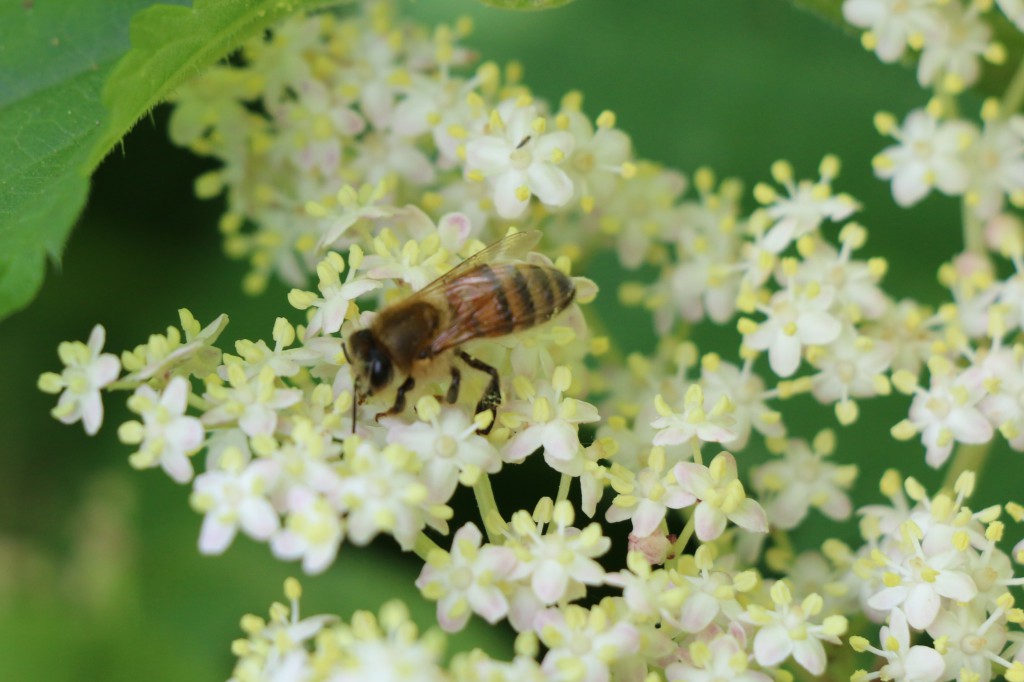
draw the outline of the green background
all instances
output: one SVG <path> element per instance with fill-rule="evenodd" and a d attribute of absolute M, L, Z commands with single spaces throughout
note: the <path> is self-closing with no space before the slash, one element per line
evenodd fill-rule
<path fill-rule="evenodd" d="M 215 227 L 220 204 L 193 200 L 192 179 L 208 165 L 166 142 L 166 111 L 158 109 L 104 162 L 94 179 L 88 207 L 71 237 L 61 269 L 51 269 L 40 297 L 28 308 L 0 324 L 0 678 L 13 680 L 224 679 L 231 673 L 230 641 L 239 635 L 238 618 L 246 612 L 264 613 L 271 600 L 280 599 L 282 578 L 300 571 L 273 559 L 265 546 L 238 539 L 224 557 L 201 557 L 195 547 L 201 518 L 187 507 L 188 491 L 157 472 L 135 473 L 126 464 L 127 449 L 114 436 L 125 410 L 110 400 L 102 434 L 88 439 L 79 425 L 64 427 L 47 416 L 54 399 L 34 388 L 40 372 L 59 369 L 55 346 L 64 339 L 85 339 L 94 322 L 106 325 L 110 350 L 129 348 L 177 320 L 176 309 L 188 306 L 204 324 L 223 311 L 232 318 L 224 339 L 269 337 L 275 316 L 288 313 L 284 287 L 274 286 L 260 298 L 244 298 L 239 289 L 245 266 L 222 257 Z M 582 89 L 588 114 L 611 108 L 634 141 L 638 155 L 690 172 L 703 164 L 748 183 L 767 180 L 770 163 L 786 157 L 801 177 L 814 177 L 822 155 L 836 152 L 845 164 L 837 188 L 860 198 L 871 237 L 863 254 L 888 256 L 892 267 L 885 287 L 895 295 L 942 300 L 934 269 L 959 248 L 958 205 L 935 196 L 910 212 L 896 209 L 887 186 L 871 177 L 870 158 L 886 144 L 872 129 L 871 116 L 882 108 L 901 116 L 928 99 L 907 69 L 882 65 L 847 35 L 777 0 L 581 0 L 549 13 L 508 13 L 460 0 L 422 0 L 405 8 L 431 22 L 472 14 L 477 29 L 467 42 L 488 59 L 522 61 L 526 81 L 537 94 L 556 102 L 569 89 Z M 306 580 L 305 614 L 374 608 L 390 596 L 406 595 L 419 566 L 385 542 L 366 550 L 343 547 L 339 563 L 324 575 Z M 878 501 L 877 477 L 886 466 L 897 466 L 933 484 L 940 477 L 923 469 L 920 447 L 892 442 L 887 429 L 905 413 L 905 398 L 864 403 L 857 428 L 840 431 L 836 459 L 863 467 L 856 502 Z M 499 501 L 528 503 L 555 490 L 518 471 L 497 479 Z M 833 425 L 832 413 L 808 400 L 782 406 L 797 435 L 811 436 L 822 425 Z M 620 276 L 610 268 L 586 274 L 606 286 L 599 304 L 617 312 L 623 329 L 647 329 L 638 311 L 618 312 L 613 289 Z M 695 338 L 701 349 L 733 354 L 733 332 L 699 329 Z M 980 497 L 989 504 L 1011 496 L 1015 477 L 987 477 Z M 832 533 L 853 539 L 853 523 L 837 529 L 819 521 L 796 537 L 806 547 Z M 481 628 L 450 648 L 484 640 L 494 653 L 509 653 L 506 634 Z M 990 471 L 1016 466 L 1015 455 L 1000 447 L 992 456 Z M 628 350 L 650 350 L 652 333 L 617 339 Z M 431 605 L 420 603 L 421 623 L 430 622 Z M 965 111 L 976 111 L 978 102 L 965 97 Z M 622 564 L 621 545 L 611 562 Z"/>

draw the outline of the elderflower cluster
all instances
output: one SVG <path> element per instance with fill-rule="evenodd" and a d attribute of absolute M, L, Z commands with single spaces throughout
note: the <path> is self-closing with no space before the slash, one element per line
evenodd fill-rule
<path fill-rule="evenodd" d="M 860 508 L 863 544 L 852 548 L 832 538 L 798 554 L 787 536 L 816 512 L 837 523 L 851 518 L 857 465 L 844 463 L 835 430 L 792 434 L 786 418 L 797 395 L 831 407 L 840 426 L 854 427 L 863 401 L 903 393 L 907 417 L 892 428 L 894 438 L 921 438 L 924 461 L 938 468 L 957 450 L 988 447 L 998 433 L 1017 451 L 1024 443 L 1024 222 L 1010 211 L 1024 203 L 1024 127 L 1015 103 L 985 103 L 980 123 L 954 117 L 950 99 L 977 80 L 980 60 L 1002 59 L 987 23 L 990 6 L 958 0 L 844 0 L 843 13 L 883 61 L 919 51 L 919 79 L 939 96 L 902 122 L 882 112 L 875 127 L 895 141 L 873 163 L 901 206 L 916 204 L 934 190 L 963 198 L 968 245 L 939 271 L 951 301 L 935 308 L 885 292 L 886 259 L 867 253 L 868 228 L 853 219 L 861 204 L 837 187 L 841 160 L 826 154 L 813 178 L 778 160 L 747 197 L 741 182 L 700 167 L 691 176 L 636 157 L 611 111 L 589 119 L 575 91 L 554 106 L 530 93 L 516 64 L 501 69 L 462 45 L 469 22 L 429 29 L 399 17 L 393 2 L 367 0 L 355 11 L 293 19 L 245 45 L 238 59 L 207 71 L 175 93 L 171 139 L 221 164 L 195 183 L 199 197 L 225 196 L 227 209 L 220 224 L 228 254 L 251 263 L 244 287 L 255 294 L 274 276 L 293 286 L 266 339 L 216 346 L 229 320 L 223 314 L 204 327 L 184 308 L 180 324 L 117 356 L 103 352 L 104 328 L 58 349 L 65 370 L 40 377 L 40 389 L 60 396 L 53 416 L 95 434 L 103 422 L 103 394 L 126 390 L 133 418 L 117 428 L 134 468 L 160 470 L 192 490 L 201 553 L 225 553 L 240 531 L 312 575 L 328 569 L 344 546 L 363 546 L 383 535 L 423 560 L 416 587 L 433 603 L 441 630 L 456 633 L 474 618 L 516 630 L 516 657 L 505 663 L 473 650 L 443 664 L 440 634 L 419 634 L 398 602 L 349 619 L 299 617 L 297 582 L 285 584 L 289 605 L 272 605 L 269 620 L 246 615 L 233 679 L 467 680 L 783 680 L 792 674 L 917 682 L 988 682 L 996 673 L 1024 682 L 1024 620 L 1008 588 L 1021 584 L 1002 542 L 1001 506 L 968 509 L 974 474 L 930 497 L 916 480 L 887 473 L 881 488 L 891 505 Z M 368 397 L 348 341 L 382 310 L 418 295 L 441 313 L 462 302 L 422 294 L 485 247 L 519 230 L 541 232 L 544 241 L 518 260 L 572 281 L 573 303 L 549 320 L 504 335 L 485 334 L 488 317 L 510 316 L 555 295 L 541 286 L 510 303 L 505 282 L 462 331 L 471 339 L 413 378 L 397 367 L 382 391 Z M 595 281 L 573 274 L 608 249 L 634 278 L 617 291 L 620 303 L 643 308 L 661 339 L 652 353 L 618 354 L 614 329 L 601 321 Z M 491 482 L 527 459 L 558 474 L 558 491 L 523 509 L 499 509 Z M 737 329 L 739 343 L 702 352 L 688 334 L 703 320 Z M 473 490 L 480 516 L 467 521 L 452 502 L 461 486 Z M 857 652 L 875 655 L 877 671 L 855 670 L 842 638 Z M 999 7 L 1022 26 L 1021 8 L 1008 0 Z M 861 627 L 863 617 L 883 625 L 879 638 Z M 1010 517 L 1024 520 L 1024 507 L 1006 504 Z"/>

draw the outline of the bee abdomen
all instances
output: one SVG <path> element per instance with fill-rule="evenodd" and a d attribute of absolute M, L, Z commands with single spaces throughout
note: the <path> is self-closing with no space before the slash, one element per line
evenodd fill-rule
<path fill-rule="evenodd" d="M 575 289 L 571 279 L 560 271 L 552 267 L 530 264 L 517 263 L 509 266 L 512 271 L 506 283 L 506 296 L 511 307 L 516 331 L 541 324 L 549 320 L 571 304 L 575 295 Z"/>

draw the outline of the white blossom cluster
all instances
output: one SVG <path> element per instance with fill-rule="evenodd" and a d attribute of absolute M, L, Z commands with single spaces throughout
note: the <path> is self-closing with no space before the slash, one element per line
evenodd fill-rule
<path fill-rule="evenodd" d="M 557 109 L 531 94 L 514 64 L 503 70 L 460 45 L 469 23 L 430 30 L 397 17 L 391 2 L 364 2 L 358 13 L 298 18 L 247 44 L 239 61 L 213 68 L 175 94 L 172 139 L 223 164 L 197 181 L 199 196 L 225 195 L 228 209 L 221 222 L 227 252 L 252 263 L 245 288 L 257 293 L 272 275 L 291 283 L 289 317 L 276 318 L 270 341 L 239 340 L 227 351 L 217 347 L 227 316 L 203 326 L 182 309 L 180 323 L 119 357 L 103 352 L 104 330 L 58 349 L 65 370 L 40 377 L 40 389 L 60 396 L 53 416 L 96 434 L 103 420 L 102 391 L 131 391 L 127 406 L 138 416 L 117 429 L 137 469 L 159 468 L 192 490 L 191 505 L 203 518 L 198 547 L 204 554 L 224 553 L 240 530 L 311 574 L 327 570 L 345 543 L 362 546 L 383 534 L 424 561 L 416 586 L 435 604 L 440 629 L 458 632 L 475 616 L 493 625 L 506 620 L 518 634 L 515 660 L 501 663 L 476 650 L 442 665 L 439 635 L 419 635 L 400 604 L 342 622 L 330 617 L 298 618 L 298 583 L 285 586 L 291 606 L 272 606 L 270 620 L 246 616 L 233 680 L 735 680 L 766 682 L 792 673 L 914 682 L 1024 680 L 1022 618 L 1007 589 L 1020 583 L 1004 550 L 1000 506 L 971 511 L 972 474 L 930 499 L 918 482 L 887 473 L 881 488 L 892 506 L 862 508 L 862 547 L 827 540 L 819 550 L 794 555 L 784 538 L 816 509 L 834 522 L 850 518 L 856 466 L 834 462 L 836 433 L 826 428 L 809 440 L 789 434 L 784 417 L 789 399 L 802 394 L 833 408 L 841 426 L 857 422 L 859 401 L 898 392 L 911 396 L 907 418 L 891 429 L 895 438 L 921 438 L 927 464 L 939 468 L 958 446 L 985 446 L 1000 433 L 1014 449 L 1024 450 L 1024 345 L 1015 342 L 1024 320 L 1024 224 L 1004 208 L 1024 202 L 1024 126 L 1007 106 L 985 105 L 981 125 L 952 117 L 944 102 L 977 79 L 979 58 L 999 59 L 980 5 L 951 0 L 845 0 L 844 13 L 884 61 L 919 50 L 919 79 L 944 95 L 900 124 L 881 113 L 875 125 L 898 142 L 875 158 L 875 171 L 908 207 L 936 189 L 963 197 L 970 244 L 939 273 L 953 300 L 935 311 L 882 290 L 887 261 L 861 255 L 868 229 L 851 219 L 860 204 L 834 188 L 841 162 L 825 155 L 815 179 L 801 179 L 785 160 L 771 165 L 772 183 L 755 184 L 750 212 L 740 183 L 699 168 L 692 178 L 635 156 L 611 111 L 587 119 L 577 92 L 565 96 Z M 541 251 L 527 258 L 570 275 L 601 250 L 613 249 L 623 269 L 657 266 L 656 281 L 626 283 L 620 301 L 645 308 L 662 339 L 655 353 L 619 356 L 590 305 L 598 287 L 574 276 L 575 303 L 549 323 L 466 347 L 499 375 L 502 402 L 495 412 L 475 413 L 488 376 L 464 370 L 458 401 L 445 401 L 448 374 L 417 384 L 402 412 L 389 413 L 396 387 L 360 405 L 344 341 L 384 307 L 422 289 L 513 227 L 543 232 Z M 492 476 L 531 457 L 561 475 L 556 495 L 539 497 L 533 509 L 500 510 L 491 489 Z M 840 639 L 860 614 L 883 625 L 879 647 L 854 634 L 852 648 L 878 656 L 879 670 L 854 672 Z M 736 353 L 701 352 L 686 336 L 689 323 L 736 325 L 742 340 Z M 449 504 L 460 485 L 474 490 L 480 520 L 463 522 Z M 612 533 L 619 522 L 629 542 L 624 568 L 609 569 Z M 1005 258 L 1014 273 L 1001 279 L 992 254 Z M 766 463 L 748 464 L 760 449 L 772 454 Z M 576 478 L 580 503 L 569 499 Z"/>

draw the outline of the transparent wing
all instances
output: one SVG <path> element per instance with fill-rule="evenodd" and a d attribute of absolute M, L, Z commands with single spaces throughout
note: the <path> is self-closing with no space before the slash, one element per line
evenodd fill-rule
<path fill-rule="evenodd" d="M 435 338 L 431 344 L 431 352 L 436 355 L 472 339 L 499 336 L 511 333 L 523 320 L 517 320 L 512 316 L 506 297 L 503 304 L 499 303 L 498 295 L 505 297 L 512 293 L 502 285 L 506 270 L 516 268 L 515 264 L 507 263 L 490 266 L 484 261 L 473 264 L 473 269 L 449 281 L 444 291 L 452 316 L 445 328 Z M 509 281 L 507 285 L 516 286 Z"/>
<path fill-rule="evenodd" d="M 449 283 L 462 277 L 482 264 L 505 260 L 521 260 L 540 240 L 542 233 L 537 230 L 529 230 L 508 235 L 474 254 L 414 294 L 414 296 L 429 295 L 433 292 L 445 288 Z"/>

